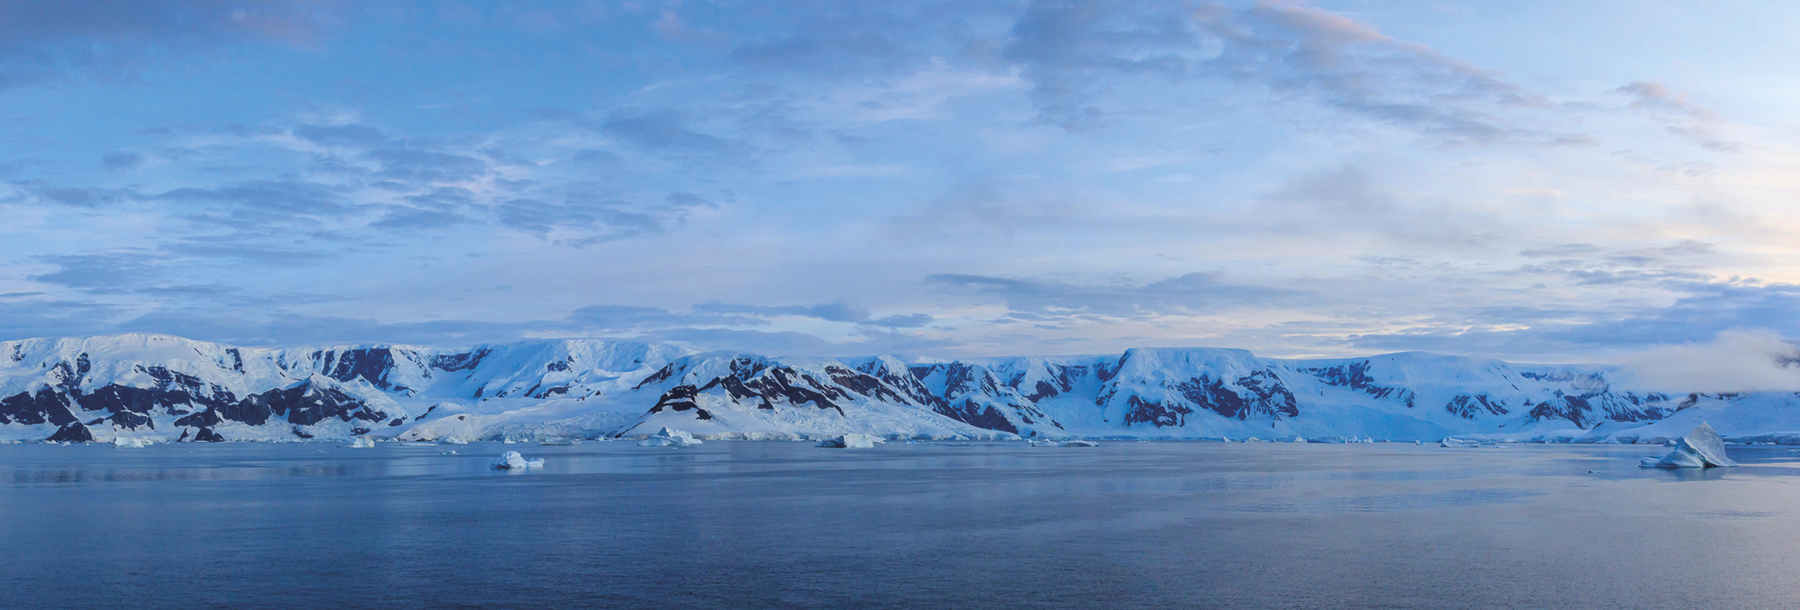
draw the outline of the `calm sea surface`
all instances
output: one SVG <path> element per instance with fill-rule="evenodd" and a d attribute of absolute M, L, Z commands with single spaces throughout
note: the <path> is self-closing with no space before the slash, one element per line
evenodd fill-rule
<path fill-rule="evenodd" d="M 567 448 L 483 443 L 457 447 L 395 445 L 355 449 L 316 444 L 188 444 L 147 447 L 0 445 L 0 607 L 9 608 L 1295 608 L 1800 608 L 1800 453 L 1780 447 L 1732 448 L 1744 467 L 1696 472 L 1639 470 L 1636 460 L 1662 451 L 1644 447 L 1556 446 L 1460 449 L 1406 446 L 1109 442 L 1097 448 L 1034 448 L 1018 444 L 884 444 L 872 450 L 827 450 L 800 443 L 717 442 L 682 450 L 593 442 Z M 487 463 L 506 448 L 547 459 L 541 472 L 492 471 Z"/>

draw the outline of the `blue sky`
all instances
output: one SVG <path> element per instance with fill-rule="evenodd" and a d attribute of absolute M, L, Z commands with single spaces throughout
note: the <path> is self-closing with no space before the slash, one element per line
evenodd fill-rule
<path fill-rule="evenodd" d="M 1137 346 L 1229 346 L 1280 356 L 1333 356 L 1413 349 L 1529 360 L 1600 360 L 1738 331 L 1800 338 L 1796 148 L 1800 12 L 1754 5 L 1700 6 L 1677 2 L 1487 3 L 649 2 L 0 2 L 0 338 L 147 331 L 255 345 L 379 341 L 450 345 L 538 337 L 619 337 L 787 355 L 923 354 L 944 356 L 1097 353 Z"/>

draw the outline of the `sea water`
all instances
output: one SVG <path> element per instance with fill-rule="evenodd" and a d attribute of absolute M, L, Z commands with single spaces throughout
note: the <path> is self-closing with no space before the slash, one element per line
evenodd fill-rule
<path fill-rule="evenodd" d="M 1792 607 L 1800 597 L 1800 454 L 1783 447 L 1732 447 L 1739 469 L 1639 470 L 1637 460 L 1665 450 L 1638 446 L 1519 446 L 1452 449 L 1407 444 L 1339 445 L 1103 442 L 1095 448 L 1033 447 L 1020 443 L 887 443 L 868 450 L 818 449 L 809 443 L 717 442 L 681 449 L 592 442 L 569 447 L 480 443 L 453 447 L 383 443 L 369 450 L 318 444 L 178 444 L 147 447 L 0 445 L 0 603 L 5 608 L 1231 608 L 1583 608 Z M 543 469 L 497 472 L 488 464 L 507 448 L 547 460 Z"/>

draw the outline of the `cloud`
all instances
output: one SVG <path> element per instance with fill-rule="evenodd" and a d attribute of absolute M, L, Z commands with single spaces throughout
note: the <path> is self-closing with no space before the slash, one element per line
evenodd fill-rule
<path fill-rule="evenodd" d="M 663 219 L 647 213 L 627 209 L 628 203 L 617 201 L 600 201 L 578 198 L 558 204 L 536 199 L 520 198 L 499 202 L 494 205 L 496 221 L 501 226 L 547 238 L 553 233 L 564 231 L 578 231 L 584 234 L 566 241 L 567 245 L 582 246 L 620 239 L 660 233 L 664 230 Z"/>
<path fill-rule="evenodd" d="M 484 160 L 469 156 L 415 148 L 383 148 L 366 153 L 369 158 L 380 163 L 383 168 L 374 175 L 382 178 L 413 183 L 419 185 L 433 185 L 468 181 L 489 171 L 488 163 Z"/>
<path fill-rule="evenodd" d="M 82 208 L 99 208 L 137 199 L 141 196 L 134 191 L 126 189 L 115 189 L 91 187 L 48 187 L 38 191 L 39 198 L 44 201 L 59 205 Z"/>
<path fill-rule="evenodd" d="M 1305 295 L 1302 291 L 1224 282 L 1223 272 L 1199 272 L 1144 284 L 1077 284 L 1045 279 L 1013 278 L 959 274 L 933 274 L 926 281 L 945 288 L 1001 301 L 1020 319 L 1047 321 L 1070 319 L 1140 319 L 1165 315 L 1194 315 L 1229 309 L 1275 306 Z"/>
<path fill-rule="evenodd" d="M 1120 75 L 1158 75 L 1174 79 L 1188 74 L 1202 58 L 1201 42 L 1183 3 L 1142 3 L 1081 2 L 1072 0 L 1044 0 L 1031 3 L 1013 25 L 1012 37 L 1000 52 L 1004 58 L 1022 67 L 1023 74 L 1032 84 L 1040 120 L 1078 131 L 1106 123 L 1106 112 L 1093 100 L 1107 79 Z"/>
<path fill-rule="evenodd" d="M 1109 115 L 1098 99 L 1122 78 L 1152 76 L 1178 82 L 1199 77 L 1229 79 L 1452 142 L 1486 142 L 1522 138 L 1557 144 L 1592 142 L 1580 134 L 1543 134 L 1518 126 L 1503 116 L 1507 110 L 1550 107 L 1548 100 L 1509 82 L 1496 73 L 1447 56 L 1424 45 L 1397 40 L 1364 23 L 1321 9 L 1288 2 L 1260 2 L 1243 10 L 1217 4 L 1076 2 L 1072 0 L 1044 0 L 1032 3 L 1019 18 L 1002 56 L 1020 66 L 1025 77 L 1033 83 L 1040 119 L 1075 130 L 1106 124 Z"/>
<path fill-rule="evenodd" d="M 1630 95 L 1634 98 L 1631 107 L 1649 114 L 1657 120 L 1665 124 L 1665 130 L 1688 139 L 1708 150 L 1719 152 L 1741 152 L 1743 146 L 1739 143 L 1725 139 L 1719 134 L 1724 122 L 1718 114 L 1709 109 L 1689 101 L 1685 94 L 1672 91 L 1657 82 L 1639 81 L 1619 87 L 1616 91 Z"/>
<path fill-rule="evenodd" d="M 472 222 L 469 218 L 457 213 L 438 210 L 417 208 L 405 206 L 392 206 L 381 218 L 368 225 L 373 228 L 394 231 L 426 231 L 460 225 Z"/>
<path fill-rule="evenodd" d="M 1601 250 L 1598 246 L 1584 243 L 1567 243 L 1526 249 L 1519 252 L 1521 256 L 1534 258 L 1553 257 L 1567 257 L 1593 254 Z"/>
<path fill-rule="evenodd" d="M 0 299 L 0 337 L 9 339 L 66 336 L 80 336 L 112 332 L 108 320 L 120 315 L 119 309 L 109 305 L 82 300 L 36 299 Z"/>
<path fill-rule="evenodd" d="M 857 305 L 843 302 L 806 306 L 759 306 L 710 302 L 695 306 L 696 311 L 739 314 L 767 317 L 789 316 L 814 318 L 827 321 L 842 322 L 862 322 L 869 319 L 869 311 Z"/>
<path fill-rule="evenodd" d="M 712 157 L 734 157 L 748 154 L 749 148 L 746 143 L 703 133 L 690 128 L 679 111 L 664 108 L 649 110 L 621 110 L 613 112 L 600 126 L 602 133 L 621 142 L 646 149 L 678 154 Z"/>
<path fill-rule="evenodd" d="M 369 126 L 353 124 L 344 125 L 300 125 L 293 130 L 294 135 L 300 139 L 324 146 L 371 148 L 387 143 L 388 139 L 377 129 Z"/>
<path fill-rule="evenodd" d="M 895 315 L 869 320 L 865 323 L 872 326 L 884 327 L 896 329 L 901 328 L 917 328 L 929 324 L 934 320 L 933 316 L 919 313 L 904 315 Z"/>
<path fill-rule="evenodd" d="M 272 2 L 245 0 L 61 0 L 49 3 L 30 0 L 0 0 L 0 59 L 0 89 L 43 82 L 75 72 L 128 70 L 149 62 L 170 50 L 186 52 L 236 43 L 269 43 L 301 47 L 314 45 L 340 22 L 347 3 L 336 0 L 291 0 Z"/>
<path fill-rule="evenodd" d="M 774 332 L 728 329 L 680 328 L 655 333 L 646 337 L 661 341 L 684 343 L 703 349 L 728 349 L 749 351 L 769 355 L 815 354 L 830 350 L 834 344 L 813 335 L 792 331 L 778 331 Z"/>
<path fill-rule="evenodd" d="M 763 14 L 769 18 L 733 34 L 739 42 L 729 50 L 729 58 L 762 74 L 781 72 L 877 79 L 930 64 L 934 58 L 986 52 L 985 44 L 969 31 L 981 23 L 1009 18 L 1015 6 L 1005 3 L 807 2 Z"/>
<path fill-rule="evenodd" d="M 1243 11 L 1215 5 L 1197 11 L 1198 26 L 1221 45 L 1218 55 L 1206 61 L 1206 70 L 1243 82 L 1260 84 L 1277 93 L 1300 96 L 1339 110 L 1455 142 L 1488 142 L 1516 137 L 1523 131 L 1496 114 L 1498 110 L 1549 106 L 1549 101 L 1502 79 L 1497 73 L 1446 56 L 1424 45 L 1396 40 L 1368 25 L 1325 10 L 1294 3 L 1261 2 Z"/>
<path fill-rule="evenodd" d="M 449 346 L 521 340 L 527 333 L 539 331 L 552 325 L 544 322 L 511 323 L 464 320 L 438 320 L 386 323 L 371 319 L 330 316 L 313 316 L 282 312 L 269 316 L 245 315 L 251 308 L 222 313 L 195 308 L 154 312 L 109 325 L 102 332 L 144 332 L 173 334 L 195 339 L 250 346 L 287 346 L 335 343 L 390 343 Z"/>
<path fill-rule="evenodd" d="M 1628 354 L 1618 361 L 1624 370 L 1617 382 L 1627 387 L 1674 392 L 1717 392 L 1800 391 L 1800 345 L 1768 330 L 1720 332 L 1712 341 L 1660 346 Z"/>
<path fill-rule="evenodd" d="M 1605 307 L 1553 306 L 1545 304 L 1460 310 L 1461 317 L 1444 317 L 1403 331 L 1352 335 L 1345 342 L 1358 350 L 1418 350 L 1466 354 L 1514 355 L 1582 353 L 1602 355 L 1659 346 L 1712 342 L 1722 334 L 1737 331 L 1771 332 L 1781 336 L 1800 337 L 1800 321 L 1791 312 L 1800 311 L 1800 285 L 1739 282 L 1665 280 L 1656 285 L 1679 295 L 1671 304 L 1660 306 L 1609 304 Z"/>
<path fill-rule="evenodd" d="M 1288 178 L 1263 198 L 1250 222 L 1271 227 L 1283 233 L 1309 232 L 1315 234 L 1342 236 L 1357 230 L 1388 238 L 1390 242 L 1404 247 L 1437 246 L 1461 248 L 1493 242 L 1520 229 L 1507 213 L 1490 211 L 1477 203 L 1455 199 L 1448 201 L 1412 194 L 1404 198 L 1397 195 L 1362 166 L 1354 165 L 1304 172 Z M 1537 228 L 1528 226 L 1525 231 L 1536 232 Z"/>
<path fill-rule="evenodd" d="M 151 261 L 153 255 L 143 252 L 127 251 L 98 254 L 66 255 L 51 255 L 39 257 L 41 261 L 59 266 L 58 270 L 50 273 L 28 276 L 30 281 L 73 288 L 91 292 L 122 292 L 142 286 L 160 274 L 159 266 Z"/>
<path fill-rule="evenodd" d="M 134 169 L 143 163 L 144 157 L 138 154 L 120 151 L 107 154 L 101 158 L 101 166 L 110 171 L 122 171 Z"/>
<path fill-rule="evenodd" d="M 594 305 L 577 309 L 563 320 L 582 329 L 606 331 L 620 331 L 695 326 L 753 326 L 766 325 L 767 321 L 754 317 L 698 310 L 692 313 L 679 313 L 656 307 L 609 305 Z"/>
<path fill-rule="evenodd" d="M 228 226 L 250 232 L 265 232 L 277 227 L 290 226 L 296 221 L 317 221 L 323 218 L 342 218 L 360 210 L 360 206 L 347 199 L 338 187 L 300 180 L 253 180 L 233 185 L 214 188 L 185 187 L 156 195 L 154 199 L 168 202 L 219 205 L 216 211 L 194 210 L 189 216 L 196 220 Z"/>

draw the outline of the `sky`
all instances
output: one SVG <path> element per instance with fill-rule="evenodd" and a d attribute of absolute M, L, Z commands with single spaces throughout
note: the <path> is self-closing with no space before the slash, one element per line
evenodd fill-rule
<path fill-rule="evenodd" d="M 947 357 L 1111 353 L 1131 347 L 1232 346 L 1275 357 L 1330 357 L 1416 350 L 1541 362 L 1611 362 L 1709 342 L 1768 344 L 1800 337 L 1800 121 L 1800 11 L 1770 3 L 1612 2 L 938 2 L 738 1 L 452 2 L 0 0 L 0 339 L 149 331 L 247 345 L 387 342 L 444 345 L 559 337 L 619 338 L 793 356 L 908 354 Z"/>

